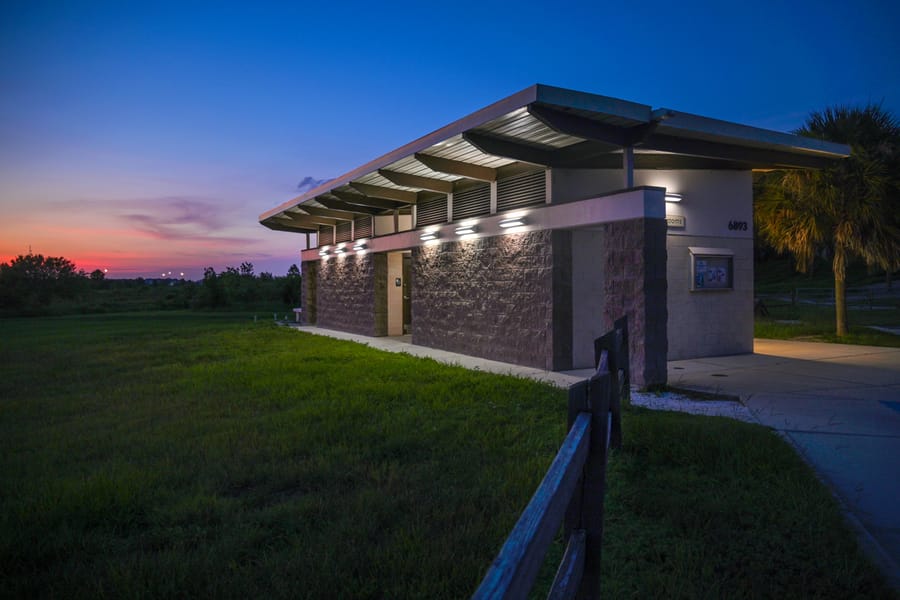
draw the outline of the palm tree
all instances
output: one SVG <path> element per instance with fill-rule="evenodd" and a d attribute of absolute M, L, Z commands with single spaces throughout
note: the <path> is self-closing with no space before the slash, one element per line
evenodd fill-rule
<path fill-rule="evenodd" d="M 758 231 L 776 250 L 793 254 L 799 271 L 806 272 L 818 252 L 824 251 L 831 256 L 835 285 L 836 335 L 843 336 L 848 332 L 846 300 L 846 265 L 851 256 L 860 256 L 869 266 L 878 266 L 890 272 L 900 267 L 900 127 L 894 117 L 879 105 L 871 104 L 861 108 L 840 106 L 812 113 L 796 134 L 850 145 L 852 155 L 830 167 L 817 171 L 777 171 L 759 175 L 755 183 L 755 218 Z"/>

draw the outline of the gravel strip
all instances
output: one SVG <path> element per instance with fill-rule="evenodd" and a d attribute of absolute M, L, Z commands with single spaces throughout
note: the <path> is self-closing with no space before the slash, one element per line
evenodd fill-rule
<path fill-rule="evenodd" d="M 760 423 L 757 419 L 753 416 L 747 407 L 738 402 L 722 400 L 694 400 L 680 394 L 669 392 L 658 394 L 631 391 L 631 404 L 654 410 L 667 410 L 699 415 L 726 417 L 751 423 Z"/>

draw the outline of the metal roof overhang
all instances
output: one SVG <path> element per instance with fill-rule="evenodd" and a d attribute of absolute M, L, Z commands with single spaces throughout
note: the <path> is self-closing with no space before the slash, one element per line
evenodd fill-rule
<path fill-rule="evenodd" d="M 362 216 L 408 209 L 420 200 L 447 193 L 538 165 L 560 168 L 623 168 L 623 148 L 634 148 L 634 168 L 673 169 L 737 169 L 820 168 L 849 155 L 849 146 L 689 114 L 577 91 L 537 84 L 484 108 L 325 183 L 259 216 L 260 223 L 271 229 L 300 232 L 316 232 L 319 224 L 332 224 Z"/>

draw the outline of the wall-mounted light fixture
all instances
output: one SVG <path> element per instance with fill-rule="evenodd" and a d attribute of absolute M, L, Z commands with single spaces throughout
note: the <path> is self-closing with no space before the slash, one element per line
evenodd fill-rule
<path fill-rule="evenodd" d="M 435 231 L 431 231 L 433 232 L 426 232 L 420 235 L 420 240 L 425 241 L 429 241 L 437 239 L 439 237 L 437 232 Z"/>
<path fill-rule="evenodd" d="M 525 224 L 524 218 L 520 217 L 513 218 L 508 218 L 500 221 L 498 225 L 502 228 L 508 228 L 521 226 Z"/>
<path fill-rule="evenodd" d="M 665 201 L 669 203 L 677 203 L 682 201 L 682 194 L 676 193 L 671 193 L 667 192 L 665 195 Z"/>
<path fill-rule="evenodd" d="M 461 236 L 473 234 L 477 231 L 477 226 L 473 225 L 465 225 L 458 227 L 455 231 L 456 235 Z"/>
<path fill-rule="evenodd" d="M 334 250 L 335 254 L 344 254 L 346 251 L 347 250 L 343 247 L 339 247 Z"/>
<path fill-rule="evenodd" d="M 366 249 L 367 245 L 363 242 L 356 242 L 353 246 L 353 250 L 356 251 L 361 251 Z"/>
<path fill-rule="evenodd" d="M 330 252 L 329 251 L 327 248 L 323 248 L 319 250 L 318 254 L 321 256 L 325 256 L 329 255 Z"/>

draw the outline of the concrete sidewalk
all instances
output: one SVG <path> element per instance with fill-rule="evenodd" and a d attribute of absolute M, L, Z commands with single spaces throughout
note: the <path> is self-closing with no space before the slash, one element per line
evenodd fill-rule
<path fill-rule="evenodd" d="M 888 576 L 895 588 L 900 589 L 900 416 L 900 348 L 890 348 L 768 340 L 755 340 L 754 354 L 669 362 L 668 379 L 670 386 L 737 396 L 762 424 L 775 428 L 793 443 L 845 505 L 850 522 L 856 526 L 864 546 Z"/>

